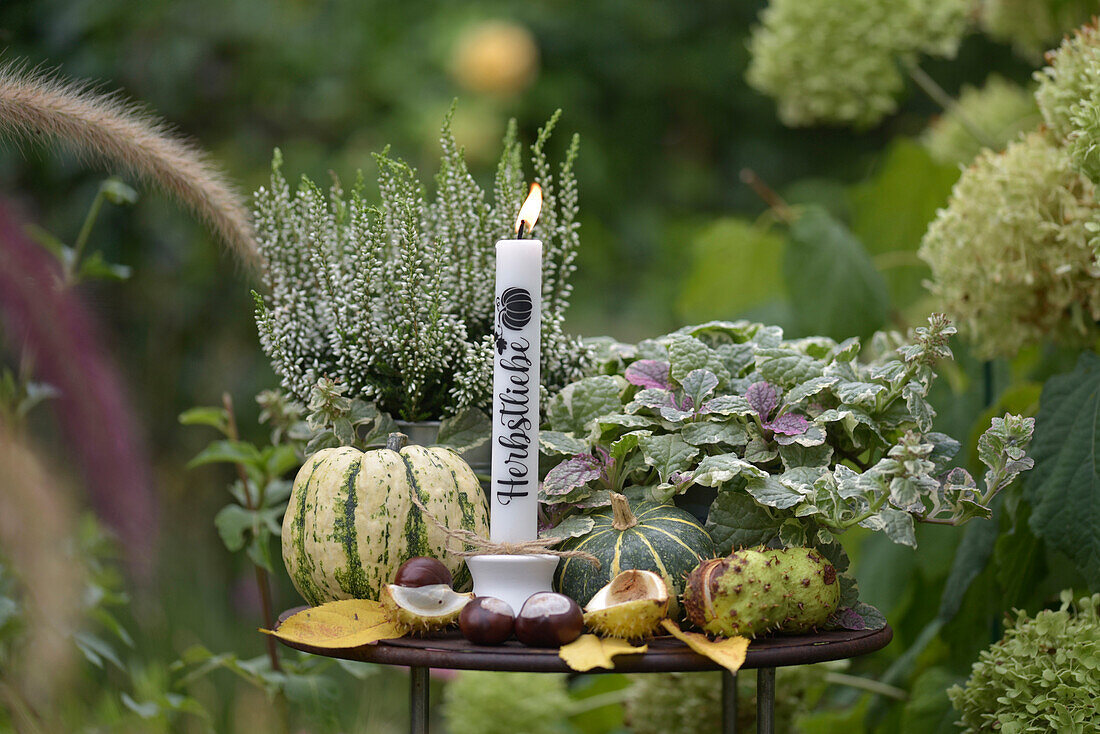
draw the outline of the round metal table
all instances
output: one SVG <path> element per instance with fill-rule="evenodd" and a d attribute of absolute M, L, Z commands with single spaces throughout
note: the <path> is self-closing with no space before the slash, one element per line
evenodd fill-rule
<path fill-rule="evenodd" d="M 410 667 L 410 731 L 414 734 L 426 734 L 428 729 L 429 693 L 428 683 L 430 668 L 524 672 L 574 673 L 559 657 L 557 648 L 531 648 L 514 641 L 493 647 L 473 645 L 454 632 L 439 637 L 394 639 L 348 649 L 323 649 L 307 645 L 286 643 L 289 647 L 319 655 L 380 664 Z M 775 668 L 855 657 L 882 649 L 892 640 L 891 627 L 873 631 L 835 631 L 810 634 L 763 637 L 755 640 L 749 645 L 742 669 L 757 669 L 757 731 L 761 734 L 774 734 Z M 735 734 L 737 717 L 736 676 L 671 637 L 659 637 L 648 641 L 648 652 L 615 657 L 615 670 L 595 669 L 586 673 L 631 673 L 723 671 L 722 697 L 723 733 Z"/>

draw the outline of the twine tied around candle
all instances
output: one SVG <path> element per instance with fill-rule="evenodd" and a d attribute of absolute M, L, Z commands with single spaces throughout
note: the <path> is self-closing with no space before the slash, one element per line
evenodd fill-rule
<path fill-rule="evenodd" d="M 436 518 L 425 506 L 414 489 L 410 494 L 413 504 L 419 509 L 426 521 L 441 532 L 450 540 L 456 541 L 463 545 L 459 547 L 447 544 L 448 551 L 462 557 L 481 555 L 551 555 L 561 558 L 575 558 L 589 563 L 597 569 L 601 568 L 601 563 L 597 557 L 587 552 L 576 550 L 555 550 L 549 547 L 564 539 L 553 537 L 541 538 L 515 543 L 495 542 L 481 536 L 472 531 L 460 528 L 450 528 Z M 385 447 L 398 452 L 407 442 L 407 435 L 400 433 L 390 433 Z M 467 550 L 465 546 L 472 546 L 475 550 Z"/>

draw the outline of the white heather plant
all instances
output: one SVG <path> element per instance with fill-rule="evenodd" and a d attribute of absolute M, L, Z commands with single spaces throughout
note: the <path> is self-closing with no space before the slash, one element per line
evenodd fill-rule
<path fill-rule="evenodd" d="M 380 203 L 366 201 L 361 180 L 347 193 L 337 181 L 327 193 L 304 177 L 295 192 L 281 173 L 282 157 L 276 150 L 270 187 L 257 190 L 255 197 L 256 232 L 265 264 L 266 297 L 255 296 L 261 343 L 290 397 L 302 404 L 327 400 L 314 394 L 319 382 L 355 404 L 370 403 L 395 418 L 413 421 L 456 417 L 470 425 L 487 425 L 483 413 L 490 405 L 495 241 L 510 236 L 527 187 L 514 120 L 509 125 L 496 174 L 492 204 L 471 175 L 451 130 L 452 110 L 445 119 L 441 136 L 442 156 L 434 200 L 428 202 L 414 169 L 384 152 L 378 155 Z M 552 173 L 545 150 L 560 111 L 540 130 L 531 151 L 535 179 L 543 187 L 544 205 L 533 234 L 544 242 L 542 382 L 551 392 L 582 376 L 591 358 L 579 340 L 565 335 L 562 328 L 579 237 L 577 184 L 572 170 L 579 146 L 575 134 L 557 174 Z"/>

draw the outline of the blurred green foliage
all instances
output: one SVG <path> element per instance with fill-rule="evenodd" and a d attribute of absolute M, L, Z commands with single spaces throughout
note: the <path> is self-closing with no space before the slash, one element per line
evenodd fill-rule
<path fill-rule="evenodd" d="M 788 327 L 789 335 L 907 326 L 922 321 L 932 306 L 921 284 L 929 271 L 915 255 L 921 236 L 959 174 L 955 167 L 938 164 L 914 141 L 938 109 L 918 91 L 905 94 L 899 112 L 868 132 L 831 128 L 788 130 L 779 123 L 772 101 L 750 90 L 744 80 L 749 29 L 764 2 L 642 0 L 425 2 L 257 0 L 7 0 L 0 5 L 0 44 L 7 54 L 105 84 L 147 104 L 213 153 L 247 192 L 266 180 L 272 148 L 282 147 L 289 171 L 325 181 L 331 169 L 348 181 L 384 144 L 428 172 L 437 158 L 437 125 L 454 96 L 461 98 L 454 129 L 478 178 L 487 182 L 507 118 L 517 117 L 525 141 L 556 107 L 566 110 L 561 129 L 580 132 L 581 246 L 567 331 L 633 340 L 711 318 L 749 316 Z M 80 285 L 108 326 L 114 351 L 153 447 L 162 515 L 158 585 L 135 591 L 129 683 L 110 680 L 134 702 L 99 703 L 103 723 L 177 700 L 165 697 L 182 672 L 167 669 L 173 660 L 223 671 L 189 681 L 188 700 L 200 701 L 216 731 L 261 731 L 276 727 L 264 690 L 239 683 L 226 670 L 254 674 L 263 664 L 259 603 L 248 558 L 227 556 L 213 524 L 229 469 L 181 470 L 204 442 L 200 432 L 181 430 L 175 418 L 186 407 L 214 402 L 224 390 L 239 397 L 242 439 L 262 441 L 257 406 L 243 399 L 276 382 L 257 342 L 248 290 L 257 284 L 197 226 L 158 195 L 145 193 L 127 209 L 104 208 L 87 250 L 131 269 L 127 281 Z M 1063 555 L 1043 545 L 1031 532 L 1029 505 L 1009 491 L 991 523 L 974 523 L 963 533 L 933 526 L 919 529 L 920 553 L 854 533 L 849 546 L 865 600 L 886 611 L 897 637 L 890 649 L 855 664 L 852 672 L 911 689 L 912 699 L 904 705 L 842 687 L 822 697 L 822 711 L 800 720 L 803 731 L 948 731 L 945 689 L 995 637 L 1006 604 L 1037 610 L 1060 588 L 1082 584 Z M 957 362 L 937 385 L 938 429 L 967 436 L 987 409 L 1035 412 L 1037 382 L 1073 366 L 1072 352 L 1029 350 L 1012 361 L 983 366 L 956 343 Z M 27 218 L 64 241 L 75 241 L 105 174 L 53 149 L 1 145 L 0 192 L 19 201 Z M 814 311 L 819 301 L 843 302 L 846 280 L 803 268 L 793 232 L 738 177 L 749 167 L 790 206 L 814 211 L 865 281 L 876 281 L 873 308 Z M 405 727 L 403 674 L 387 669 L 365 684 L 343 675 L 333 689 L 301 692 L 305 718 L 325 730 L 399 731 Z M 526 88 L 473 91 L 455 78 L 464 35 L 504 19 L 527 29 L 538 51 L 537 71 Z M 1033 67 L 1005 46 L 971 34 L 954 61 L 930 61 L 924 68 L 951 93 L 994 74 L 1025 84 Z M 300 603 L 287 581 L 275 572 L 275 605 L 280 610 Z M 584 723 L 588 732 L 614 731 L 621 724 L 614 714 Z M 6 589 L 0 605 L 0 634 L 10 632 L 11 604 Z"/>

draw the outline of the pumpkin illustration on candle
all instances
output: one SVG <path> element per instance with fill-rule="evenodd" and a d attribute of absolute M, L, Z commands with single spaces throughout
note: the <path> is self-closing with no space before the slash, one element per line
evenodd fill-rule
<path fill-rule="evenodd" d="M 504 291 L 500 297 L 498 310 L 501 322 L 505 328 L 515 331 L 520 330 L 528 324 L 532 316 L 533 306 L 531 295 L 527 290 L 517 287 L 510 287 Z"/>

